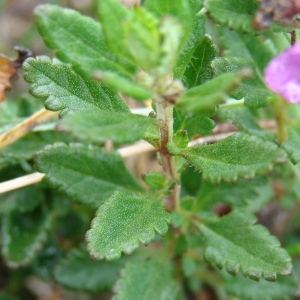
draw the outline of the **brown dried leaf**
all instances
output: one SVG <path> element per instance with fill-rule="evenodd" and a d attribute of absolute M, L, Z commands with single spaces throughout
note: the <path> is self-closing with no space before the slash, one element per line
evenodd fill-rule
<path fill-rule="evenodd" d="M 5 90 L 11 88 L 11 85 L 9 81 L 12 76 L 16 74 L 16 69 L 12 61 L 9 59 L 3 56 L 0 56 L 0 101 L 6 100 L 5 99 Z"/>
<path fill-rule="evenodd" d="M 18 52 L 18 57 L 14 59 L 11 59 L 5 56 L 0 54 L 0 102 L 4 100 L 5 100 L 5 91 L 10 88 L 11 88 L 10 79 L 16 74 L 17 70 L 21 67 L 24 60 L 32 55 L 31 51 L 27 49 L 22 47 L 17 46 L 13 48 Z"/>

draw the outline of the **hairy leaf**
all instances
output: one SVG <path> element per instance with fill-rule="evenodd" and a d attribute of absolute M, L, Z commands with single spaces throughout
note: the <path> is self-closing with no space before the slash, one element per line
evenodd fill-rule
<path fill-rule="evenodd" d="M 122 92 L 124 95 L 132 97 L 137 100 L 145 100 L 151 98 L 153 94 L 153 92 L 145 87 L 141 85 L 137 82 L 119 75 L 115 73 L 111 72 L 107 72 L 97 71 L 95 74 L 96 79 L 100 80 L 103 82 L 107 83 L 110 87 L 116 91 Z"/>
<path fill-rule="evenodd" d="M 263 175 L 270 171 L 274 164 L 284 162 L 286 158 L 285 152 L 272 142 L 265 141 L 260 138 L 241 133 L 236 133 L 215 144 L 200 146 L 196 146 L 184 149 L 180 151 L 179 155 L 183 156 L 187 161 L 201 171 L 204 180 L 208 180 L 212 183 L 219 183 L 222 179 L 228 182 L 236 181 L 239 176 L 248 179 L 253 178 L 255 174 Z"/>
<path fill-rule="evenodd" d="M 2 253 L 9 266 L 14 267 L 27 265 L 34 259 L 38 252 L 42 247 L 47 238 L 47 232 L 51 225 L 52 215 L 43 205 L 34 210 L 23 213 L 16 211 L 9 213 L 3 217 L 2 230 Z"/>
<path fill-rule="evenodd" d="M 0 158 L 0 168 L 6 165 L 10 164 L 10 165 L 24 162 L 26 160 L 31 160 L 34 154 L 39 151 L 43 149 L 47 145 L 62 140 L 66 141 L 70 141 L 70 138 L 64 133 L 60 133 L 52 131 L 46 132 L 31 132 L 25 136 L 1 149 Z"/>
<path fill-rule="evenodd" d="M 96 261 L 92 260 L 87 252 L 83 249 L 74 249 L 70 251 L 65 259 L 61 260 L 55 268 L 54 273 L 55 280 L 59 283 L 71 289 L 93 292 L 101 290 L 110 290 L 118 278 L 118 273 L 125 263 L 124 259 L 112 262 Z"/>
<path fill-rule="evenodd" d="M 44 151 L 38 153 L 35 159 L 38 171 L 46 173 L 45 179 L 52 187 L 61 189 L 66 195 L 79 202 L 96 208 L 115 191 L 122 191 L 125 193 L 139 192 L 144 190 L 133 176 L 129 172 L 126 168 L 122 159 L 117 152 L 112 152 L 108 153 L 98 147 L 86 146 L 79 144 L 71 144 L 70 146 L 60 143 L 46 147 Z"/>
<path fill-rule="evenodd" d="M 212 206 L 218 203 L 225 203 L 236 208 L 241 208 L 251 212 L 259 210 L 263 204 L 267 203 L 272 197 L 274 193 L 270 181 L 269 181 L 262 177 L 256 177 L 252 181 L 247 181 L 239 178 L 235 184 L 225 182 L 221 182 L 217 187 L 215 184 L 207 183 L 202 183 L 193 208 L 194 211 L 207 210 L 211 210 Z"/>
<path fill-rule="evenodd" d="M 118 95 L 95 81 L 84 79 L 73 71 L 71 67 L 56 60 L 51 61 L 51 59 L 45 56 L 28 59 L 24 64 L 25 73 L 24 77 L 27 82 L 31 83 L 31 92 L 35 97 L 42 98 L 46 98 L 45 107 L 50 110 L 57 111 L 62 110 L 61 115 L 64 115 L 78 111 L 86 110 L 101 109 L 105 110 L 126 112 L 128 109 L 126 105 Z"/>
<path fill-rule="evenodd" d="M 175 132 L 179 130 L 186 130 L 189 138 L 190 138 L 197 134 L 206 135 L 210 134 L 211 130 L 212 131 L 216 124 L 210 117 L 205 115 L 206 114 L 201 115 L 201 114 L 186 113 L 178 109 L 174 109 L 174 130 Z M 212 114 L 209 115 L 212 116 Z"/>
<path fill-rule="evenodd" d="M 232 98 L 239 99 L 245 98 L 245 105 L 251 108 L 255 108 L 266 107 L 268 104 L 267 98 L 271 95 L 270 91 L 266 87 L 263 81 L 257 73 L 251 60 L 244 59 L 238 58 L 216 58 L 212 63 L 212 67 L 216 75 L 223 74 L 229 72 L 235 72 L 241 70 L 245 68 L 249 68 L 253 70 L 253 74 L 251 78 L 244 78 L 238 88 L 234 90 L 229 94 Z"/>
<path fill-rule="evenodd" d="M 270 44 L 265 42 L 260 38 L 251 34 L 247 34 L 231 30 L 227 28 L 220 28 L 221 41 L 225 49 L 225 56 L 235 58 L 243 58 L 247 60 L 251 60 L 255 68 L 258 75 L 262 78 L 265 67 L 275 54 L 273 48 Z"/>
<path fill-rule="evenodd" d="M 98 8 L 98 12 L 100 21 L 102 26 L 106 44 L 113 52 L 124 57 L 128 56 L 128 49 L 125 48 L 124 38 L 124 23 L 127 21 L 131 21 L 132 17 L 132 12 L 123 5 L 117 0 L 113 0 L 107 1 L 97 0 Z"/>
<path fill-rule="evenodd" d="M 225 101 L 227 94 L 237 87 L 242 79 L 242 75 L 238 72 L 233 72 L 220 75 L 210 80 L 199 86 L 193 88 L 189 90 L 183 94 L 178 98 L 177 106 L 182 109 L 189 112 L 212 113 L 215 111 L 217 105 L 224 101 Z"/>
<path fill-rule="evenodd" d="M 177 60 L 174 72 L 174 77 L 178 79 L 181 79 L 193 55 L 199 44 L 202 40 L 204 36 L 205 30 L 205 16 L 203 15 L 197 15 L 197 16 L 194 21 L 193 27 L 189 35 L 186 43 L 179 55 Z"/>
<path fill-rule="evenodd" d="M 231 122 L 234 124 L 242 131 L 249 134 L 256 135 L 266 140 L 275 140 L 275 134 L 267 130 L 262 128 L 258 125 L 254 115 L 249 108 L 240 106 L 238 107 L 230 107 L 222 109 L 221 108 L 218 112 L 219 118 L 220 116 L 223 121 Z"/>
<path fill-rule="evenodd" d="M 286 150 L 291 160 L 294 164 L 296 164 L 300 162 L 300 138 L 299 127 L 299 123 L 295 124 L 287 126 L 288 135 L 288 139 L 283 143 L 282 142 L 282 147 Z"/>
<path fill-rule="evenodd" d="M 184 73 L 183 77 L 183 81 L 186 86 L 190 88 L 197 86 L 209 80 L 213 77 L 213 70 L 210 65 L 212 61 L 217 55 L 218 51 L 215 45 L 214 45 L 210 36 L 206 35 L 198 46 L 195 50 L 193 55 Z"/>
<path fill-rule="evenodd" d="M 92 223 L 91 229 L 87 232 L 88 248 L 92 256 L 98 259 L 105 258 L 109 260 L 118 259 L 121 255 L 122 251 L 130 255 L 139 245 L 139 243 L 148 244 L 155 238 L 155 231 L 162 235 L 166 233 L 168 229 L 167 223 L 170 222 L 170 216 L 163 208 L 162 199 L 156 195 L 142 196 L 136 196 L 126 193 L 116 192 L 100 207 Z"/>
<path fill-rule="evenodd" d="M 179 286 L 175 281 L 172 273 L 170 261 L 166 258 L 162 259 L 154 259 L 145 262 L 127 263 L 121 275 L 121 279 L 117 282 L 116 289 L 117 294 L 112 298 L 115 300 L 125 300 L 129 299 L 134 300 L 154 300 L 152 299 L 170 300 L 181 299 Z"/>
<path fill-rule="evenodd" d="M 81 71 L 89 77 L 97 69 L 112 71 L 116 72 L 125 76 L 130 76 L 135 72 L 135 68 L 123 60 L 116 57 L 107 47 L 103 35 L 101 25 L 92 19 L 84 16 L 74 10 L 70 9 L 62 8 L 58 6 L 46 4 L 38 6 L 35 11 L 38 29 L 45 42 L 50 48 L 55 49 L 58 57 L 62 60 L 73 64 L 76 69 Z M 109 1 L 101 1 L 104 2 L 111 2 Z"/>
<path fill-rule="evenodd" d="M 96 142 L 104 142 L 108 139 L 118 143 L 128 143 L 133 142 L 142 138 L 147 128 L 156 121 L 155 119 L 139 115 L 120 113 L 114 112 L 114 114 L 108 111 L 100 110 L 94 111 L 87 111 L 76 114 L 69 115 L 60 122 L 57 128 L 64 130 L 71 131 L 73 135 L 81 139 Z"/>
<path fill-rule="evenodd" d="M 198 11 L 193 12 L 194 7 L 192 7 L 192 1 L 180 0 L 168 0 L 164 1 L 154 0 L 147 0 L 144 5 L 148 10 L 154 13 L 159 17 L 165 16 L 167 14 L 177 18 L 183 26 L 184 37 L 182 37 L 181 44 L 184 45 L 187 39 L 190 32 L 191 32 L 194 21 L 196 18 L 196 12 Z M 199 9 L 200 11 L 200 5 L 198 5 Z"/>
<path fill-rule="evenodd" d="M 255 29 L 251 26 L 254 15 L 258 8 L 258 2 L 255 0 L 246 0 L 248 1 L 240 0 L 205 0 L 205 6 L 213 18 L 217 21 L 228 26 L 228 27 L 243 31 L 251 32 Z"/>
<path fill-rule="evenodd" d="M 243 277 L 240 275 L 232 277 L 228 274 L 225 278 L 225 288 L 228 293 L 237 297 L 240 299 L 249 300 L 267 300 L 271 299 L 273 300 L 292 299 L 296 295 L 297 285 L 294 278 L 290 277 L 279 276 L 276 282 L 270 282 L 263 280 L 259 282 L 255 282 Z"/>
<path fill-rule="evenodd" d="M 206 220 L 203 224 L 199 225 L 199 229 L 205 235 L 207 246 L 204 253 L 206 261 L 222 270 L 225 266 L 226 271 L 231 274 L 236 275 L 240 269 L 244 276 L 258 281 L 262 276 L 269 281 L 275 281 L 277 274 L 283 275 L 287 275 L 291 274 L 292 268 L 291 259 L 285 250 L 281 248 L 279 241 L 266 230 L 266 228 L 260 225 L 254 225 L 256 218 L 252 215 L 238 211 L 234 211 L 229 214 L 221 218 Z"/>

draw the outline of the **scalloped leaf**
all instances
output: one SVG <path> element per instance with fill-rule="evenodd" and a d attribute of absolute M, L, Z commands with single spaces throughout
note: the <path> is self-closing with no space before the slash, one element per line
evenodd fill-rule
<path fill-rule="evenodd" d="M 275 281 L 278 274 L 283 275 L 290 275 L 292 271 L 291 259 L 286 251 L 282 248 L 280 248 L 280 244 L 276 237 L 271 235 L 266 228 L 261 225 L 253 225 L 257 221 L 255 216 L 239 211 L 234 211 L 222 218 L 210 219 L 205 220 L 203 224 L 199 224 L 198 227 L 206 239 L 207 244 L 204 255 L 207 262 L 221 269 L 225 268 L 228 273 L 235 275 L 241 270 L 243 275 L 254 280 L 259 280 L 262 276 L 269 281 Z"/>
<path fill-rule="evenodd" d="M 255 116 L 249 108 L 245 107 L 238 106 L 236 107 L 224 108 L 218 111 L 218 116 L 225 122 L 231 122 L 237 126 L 240 131 L 244 132 L 249 134 L 256 135 L 266 140 L 274 141 L 276 137 L 275 133 L 269 131 L 260 127 L 257 123 Z"/>
<path fill-rule="evenodd" d="M 183 81 L 186 86 L 190 88 L 197 86 L 213 78 L 213 70 L 211 67 L 211 63 L 214 58 L 218 55 L 218 51 L 217 47 L 213 44 L 212 39 L 209 35 L 205 35 L 205 36 L 199 44 L 195 50 L 188 65 L 185 70 L 183 77 Z"/>
<path fill-rule="evenodd" d="M 115 286 L 116 294 L 113 298 L 113 300 L 141 300 L 139 299 L 148 300 L 158 299 L 163 300 L 168 300 L 183 299 L 178 283 L 174 280 L 172 272 L 172 267 L 168 258 L 164 257 L 164 259 L 154 259 L 144 262 L 128 262 L 122 272 L 121 277 Z"/>
<path fill-rule="evenodd" d="M 295 278 L 291 277 L 285 277 L 281 276 L 274 282 L 269 282 L 264 280 L 259 282 L 255 282 L 248 279 L 240 275 L 234 277 L 226 274 L 224 274 L 225 280 L 225 288 L 228 293 L 237 297 L 240 299 L 255 300 L 274 300 L 291 299 L 296 296 L 297 290 L 297 284 Z"/>
<path fill-rule="evenodd" d="M 137 196 L 127 193 L 116 192 L 98 209 L 96 217 L 92 221 L 91 229 L 87 233 L 86 237 L 88 241 L 88 249 L 92 256 L 97 259 L 104 259 L 111 260 L 120 258 L 122 251 L 130 255 L 139 245 L 139 243 L 148 244 L 155 238 L 155 231 L 162 235 L 166 233 L 168 229 L 168 224 L 170 221 L 170 216 L 163 208 L 162 198 L 154 194 Z"/>
<path fill-rule="evenodd" d="M 254 31 L 252 25 L 252 21 L 254 17 L 255 12 L 258 10 L 259 4 L 257 0 L 246 0 L 248 1 L 240 0 L 207 0 L 204 2 L 206 8 L 209 12 L 212 17 L 218 22 L 226 25 L 231 28 L 238 30 L 250 32 Z"/>
<path fill-rule="evenodd" d="M 243 74 L 237 72 L 233 72 L 220 75 L 210 80 L 199 86 L 190 89 L 179 97 L 176 104 L 179 108 L 184 110 L 188 112 L 201 113 L 206 113 L 206 114 L 215 112 L 217 105 L 225 101 L 228 93 L 238 87 L 242 79 Z"/>
<path fill-rule="evenodd" d="M 65 258 L 60 261 L 55 268 L 54 273 L 54 277 L 57 282 L 70 289 L 77 290 L 81 290 L 91 292 L 102 290 L 110 290 L 118 278 L 118 274 L 120 270 L 125 264 L 126 260 L 122 257 L 120 260 L 111 262 L 97 261 L 92 260 L 88 253 L 83 249 L 72 249 Z"/>
<path fill-rule="evenodd" d="M 72 9 L 63 8 L 58 6 L 46 4 L 37 6 L 35 11 L 37 27 L 47 46 L 55 50 L 58 57 L 63 61 L 71 63 L 79 71 L 89 76 L 97 69 L 112 71 L 125 76 L 132 76 L 135 72 L 135 67 L 122 60 L 117 57 L 108 49 L 102 32 L 102 28 L 100 24 L 91 18 L 84 16 Z"/>
<path fill-rule="evenodd" d="M 47 98 L 45 105 L 46 108 L 53 111 L 57 111 L 62 110 L 61 115 L 64 115 L 78 111 L 101 109 L 111 111 L 127 112 L 129 110 L 125 103 L 118 95 L 96 81 L 85 79 L 73 71 L 71 67 L 55 59 L 52 60 L 45 56 L 27 59 L 23 66 L 25 71 L 24 78 L 27 82 L 31 83 L 30 93 L 37 98 Z"/>
<path fill-rule="evenodd" d="M 14 211 L 3 216 L 2 225 L 2 253 L 7 263 L 10 267 L 15 267 L 28 265 L 35 257 L 46 241 L 47 237 L 47 232 L 50 228 L 52 221 L 52 216 L 50 212 L 46 210 L 45 206 L 40 206 L 32 211 L 23 213 L 16 211 Z"/>
<path fill-rule="evenodd" d="M 255 177 L 252 181 L 247 181 L 239 178 L 235 184 L 225 182 L 221 182 L 217 187 L 215 184 L 207 183 L 202 183 L 198 194 L 197 195 L 197 199 L 194 203 L 193 211 L 207 210 L 211 211 L 213 206 L 217 203 L 225 203 L 236 208 L 240 208 L 248 211 L 249 212 L 257 211 L 266 203 L 271 199 L 274 194 L 274 192 L 270 181 L 263 177 Z"/>
<path fill-rule="evenodd" d="M 254 73 L 251 78 L 244 78 L 237 89 L 233 90 L 229 94 L 232 98 L 239 99 L 244 98 L 244 105 L 251 108 L 255 108 L 266 107 L 268 104 L 267 98 L 272 95 L 271 93 L 257 72 L 254 65 L 252 61 L 247 59 L 241 58 L 225 58 L 221 57 L 216 59 L 212 63 L 212 67 L 216 75 L 220 75 L 229 72 L 235 72 L 244 68 L 248 68 L 252 69 Z"/>
<path fill-rule="evenodd" d="M 60 130 L 64 130 L 71 131 L 74 136 L 84 140 L 87 140 L 93 142 L 104 142 L 108 139 L 118 143 L 130 143 L 138 140 L 142 138 L 147 128 L 151 125 L 155 123 L 155 119 L 139 115 L 120 113 L 114 112 L 113 114 L 108 111 L 98 110 L 96 111 L 87 111 L 69 115 L 60 122 L 57 127 Z"/>
<path fill-rule="evenodd" d="M 294 164 L 296 164 L 300 162 L 300 140 L 299 123 L 295 123 L 297 124 L 289 125 L 287 126 L 288 138 L 285 142 L 280 145 L 288 152 L 289 157 Z"/>
<path fill-rule="evenodd" d="M 47 147 L 36 155 L 35 160 L 38 172 L 46 173 L 45 181 L 55 188 L 59 188 L 68 196 L 74 200 L 83 204 L 96 208 L 115 191 L 121 191 L 125 193 L 140 192 L 144 190 L 132 175 L 125 166 L 121 156 L 116 152 L 112 152 L 108 153 L 97 147 L 87 146 L 80 144 L 73 144 L 67 145 L 62 143 L 58 143 Z"/>
<path fill-rule="evenodd" d="M 262 140 L 261 138 L 242 133 L 236 133 L 215 144 L 187 148 L 180 151 L 179 155 L 184 157 L 188 162 L 202 172 L 203 179 L 211 182 L 212 183 L 218 183 L 222 180 L 229 182 L 236 181 L 238 177 L 241 177 L 247 179 L 253 178 L 255 174 L 264 175 L 270 171 L 274 164 L 281 163 L 286 160 L 286 153 L 274 143 Z"/>

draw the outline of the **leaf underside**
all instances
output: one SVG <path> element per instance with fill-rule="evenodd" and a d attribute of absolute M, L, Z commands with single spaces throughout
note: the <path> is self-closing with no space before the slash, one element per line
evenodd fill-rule
<path fill-rule="evenodd" d="M 91 229 L 87 232 L 88 249 L 92 256 L 98 259 L 106 258 L 108 260 L 118 259 L 121 255 L 122 251 L 129 255 L 139 246 L 139 242 L 148 245 L 155 237 L 155 231 L 162 235 L 166 233 L 168 229 L 168 222 L 170 222 L 170 216 L 163 208 L 162 199 L 154 195 L 144 196 L 135 196 L 128 194 L 116 192 L 100 207 L 92 223 Z"/>
<path fill-rule="evenodd" d="M 236 275 L 240 270 L 244 276 L 258 281 L 262 276 L 269 281 L 275 281 L 277 274 L 284 275 L 290 275 L 292 270 L 291 258 L 283 248 L 280 248 L 280 244 L 276 237 L 270 235 L 267 229 L 260 225 L 254 225 L 256 218 L 252 215 L 239 211 L 233 211 L 233 212 L 221 218 L 209 220 L 198 226 L 205 237 L 207 244 L 204 254 L 206 261 L 220 269 L 225 268 L 229 274 Z"/>

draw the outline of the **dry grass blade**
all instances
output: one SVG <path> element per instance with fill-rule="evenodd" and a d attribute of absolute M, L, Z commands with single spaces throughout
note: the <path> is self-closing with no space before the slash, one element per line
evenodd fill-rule
<path fill-rule="evenodd" d="M 0 148 L 4 148 L 6 146 L 12 143 L 26 134 L 32 130 L 35 126 L 45 122 L 57 116 L 58 116 L 59 112 L 55 112 L 49 111 L 43 108 L 39 111 L 23 121 L 8 131 L 0 135 Z"/>

